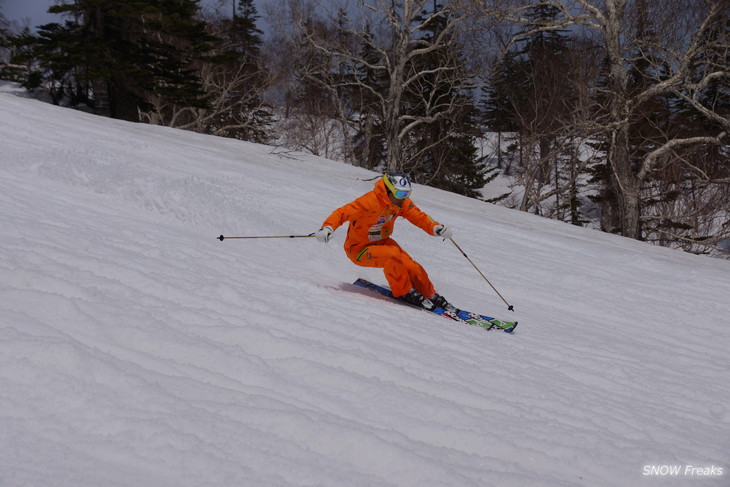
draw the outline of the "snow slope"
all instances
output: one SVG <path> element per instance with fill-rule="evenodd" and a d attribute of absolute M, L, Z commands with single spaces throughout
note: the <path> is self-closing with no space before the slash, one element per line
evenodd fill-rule
<path fill-rule="evenodd" d="M 421 186 L 413 194 L 420 207 L 455 230 L 455 239 L 517 310 L 512 314 L 450 242 L 430 237 L 402 220 L 394 236 L 430 273 L 439 291 L 461 307 L 521 321 L 514 335 L 468 327 L 384 300 L 348 285 L 359 276 L 385 284 L 380 271 L 353 267 L 343 252 L 344 227 L 327 246 L 310 239 L 216 240 L 217 235 L 288 235 L 314 232 L 329 212 L 371 188 L 373 172 L 303 154 L 276 155 L 271 147 L 101 118 L 27 99 L 15 86 L 5 83 L 0 89 L 0 486 L 693 486 L 730 486 L 730 262 L 698 257 L 544 219 Z M 649 466 L 681 466 L 679 474 L 645 475 Z M 687 466 L 707 468 L 705 477 Z"/>

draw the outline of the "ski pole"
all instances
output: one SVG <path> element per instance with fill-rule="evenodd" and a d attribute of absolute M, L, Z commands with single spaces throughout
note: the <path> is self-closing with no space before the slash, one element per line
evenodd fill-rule
<path fill-rule="evenodd" d="M 314 233 L 306 235 L 299 235 L 277 236 L 232 236 L 234 237 L 221 235 L 215 238 L 221 241 L 225 239 L 253 239 L 276 238 L 303 238 L 314 237 Z"/>
<path fill-rule="evenodd" d="M 492 288 L 508 307 L 508 311 L 509 310 L 514 312 L 514 306 L 510 305 L 489 280 L 479 269 L 474 263 L 461 248 L 451 237 L 450 239 L 451 241 L 462 254 L 485 280 Z"/>

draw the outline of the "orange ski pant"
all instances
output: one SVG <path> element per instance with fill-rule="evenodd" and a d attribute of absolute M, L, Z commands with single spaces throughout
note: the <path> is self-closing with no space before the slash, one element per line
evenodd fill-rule
<path fill-rule="evenodd" d="M 394 298 L 407 294 L 410 289 L 414 288 L 427 298 L 431 298 L 435 293 L 435 289 L 423 267 L 415 261 L 392 239 L 388 239 L 383 242 L 368 246 L 360 250 L 355 249 L 348 252 L 348 257 L 357 265 L 367 267 L 382 268 Z"/>

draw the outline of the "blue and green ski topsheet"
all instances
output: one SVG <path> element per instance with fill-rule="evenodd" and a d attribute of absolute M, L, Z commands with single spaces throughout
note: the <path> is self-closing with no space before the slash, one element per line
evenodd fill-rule
<path fill-rule="evenodd" d="M 479 326 L 488 330 L 495 329 L 499 329 L 510 334 L 515 328 L 518 322 L 511 322 L 499 320 L 491 317 L 463 310 L 456 310 L 456 312 L 451 312 L 442 308 L 438 307 L 432 310 L 424 308 L 418 307 L 418 309 L 434 313 L 453 320 L 463 322 L 470 325 Z M 354 282 L 354 285 L 373 290 L 385 296 L 395 300 L 390 290 L 386 287 L 378 285 L 361 278 Z M 404 303 L 403 301 L 398 301 Z"/>

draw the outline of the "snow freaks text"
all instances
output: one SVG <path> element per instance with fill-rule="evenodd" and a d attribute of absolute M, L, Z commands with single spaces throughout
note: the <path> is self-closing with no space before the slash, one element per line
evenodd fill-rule
<path fill-rule="evenodd" d="M 724 473 L 723 467 L 709 466 L 679 465 L 645 465 L 643 468 L 643 476 L 673 476 L 698 477 L 703 476 L 718 477 L 723 475 Z"/>

